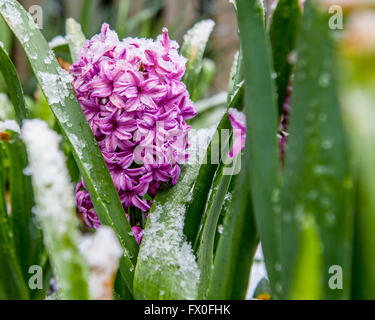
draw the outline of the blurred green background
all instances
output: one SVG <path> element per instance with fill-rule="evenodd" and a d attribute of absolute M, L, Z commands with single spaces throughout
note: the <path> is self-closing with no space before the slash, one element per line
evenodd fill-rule
<path fill-rule="evenodd" d="M 130 36 L 155 38 L 165 25 L 169 30 L 171 37 L 181 44 L 185 33 L 195 22 L 207 18 L 213 19 L 217 24 L 206 52 L 206 57 L 215 62 L 216 68 L 215 77 L 211 87 L 204 95 L 208 96 L 227 89 L 228 78 L 234 55 L 238 48 L 237 24 L 235 14 L 231 4 L 228 0 L 141 0 L 137 1 L 131 0 L 20 0 L 19 2 L 27 9 L 34 5 L 39 5 L 43 12 L 43 27 L 42 32 L 49 42 L 58 35 L 65 35 L 65 20 L 71 16 L 81 23 L 85 36 L 89 38 L 100 31 L 101 24 L 105 22 L 110 24 L 111 28 L 116 30 L 121 38 Z M 7 45 L 20 76 L 26 94 L 31 96 L 35 92 L 36 84 L 33 78 L 26 58 L 20 45 L 16 42 L 9 40 L 2 24 L 0 35 L 0 41 Z"/>

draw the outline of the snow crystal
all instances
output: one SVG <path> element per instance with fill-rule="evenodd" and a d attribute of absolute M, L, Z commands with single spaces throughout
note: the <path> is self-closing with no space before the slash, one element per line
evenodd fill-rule
<path fill-rule="evenodd" d="M 71 75 L 66 71 L 61 68 L 58 68 L 58 74 L 45 72 L 38 72 L 38 76 L 41 82 L 41 85 L 49 103 L 52 104 L 56 104 L 60 103 L 65 106 L 65 98 L 69 97 L 70 92 L 69 90 L 71 83 L 73 79 Z"/>
<path fill-rule="evenodd" d="M 183 231 L 185 213 L 186 209 L 184 204 L 173 204 L 169 203 L 163 206 L 155 202 L 155 210 L 149 214 L 149 228 L 145 229 L 142 246 L 138 258 L 141 261 L 147 261 L 151 258 L 154 268 L 160 268 L 167 267 L 171 270 L 175 270 L 174 275 L 179 281 L 179 294 L 186 299 L 194 299 L 198 288 L 200 273 L 191 246 L 185 241 Z M 168 212 L 168 217 L 162 217 L 163 212 Z"/>
<path fill-rule="evenodd" d="M 0 3 L 0 10 L 2 14 L 11 25 L 21 25 L 23 21 L 20 13 L 12 4 L 12 3 L 7 0 L 1 0 Z"/>
<path fill-rule="evenodd" d="M 107 284 L 112 282 L 113 277 L 119 266 L 119 261 L 123 254 L 123 251 L 114 232 L 110 227 L 103 226 L 98 229 L 94 235 L 90 236 L 85 236 L 82 241 L 80 246 L 80 250 L 92 270 L 90 277 L 89 287 L 92 299 L 111 299 L 112 295 L 112 287 Z"/>
<path fill-rule="evenodd" d="M 50 50 L 48 54 L 49 55 L 44 58 L 44 63 L 47 64 L 51 64 L 53 60 L 55 57 L 55 56 L 52 50 Z"/>

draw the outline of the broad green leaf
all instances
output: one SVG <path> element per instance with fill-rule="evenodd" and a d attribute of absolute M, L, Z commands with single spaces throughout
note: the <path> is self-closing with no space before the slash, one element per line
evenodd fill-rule
<path fill-rule="evenodd" d="M 294 300 L 317 300 L 322 299 L 323 287 L 324 285 L 322 276 L 323 251 L 322 253 L 321 241 L 316 224 L 312 215 L 306 217 L 301 223 L 302 227 L 297 259 L 295 267 L 291 286 L 291 290 L 288 298 Z"/>
<path fill-rule="evenodd" d="M 356 201 L 355 230 L 354 243 L 353 262 L 352 299 L 375 299 L 375 275 L 373 271 L 375 264 L 375 258 L 373 253 L 375 249 L 375 238 L 374 234 L 375 218 L 375 198 L 374 194 L 375 186 L 375 170 L 374 166 L 375 160 L 374 144 L 375 140 L 374 128 L 375 112 L 373 107 L 372 92 L 364 92 L 363 89 L 359 90 L 351 90 L 345 94 L 345 117 L 349 130 L 347 131 L 350 137 L 353 156 L 355 160 L 356 174 Z"/>
<path fill-rule="evenodd" d="M 296 265 L 303 262 L 298 260 L 299 245 L 301 240 L 303 223 L 311 215 L 315 219 L 324 251 L 322 269 L 320 273 L 324 284 L 323 299 L 347 299 L 350 295 L 353 230 L 353 197 L 352 184 L 346 141 L 336 89 L 332 32 L 328 27 L 329 15 L 315 7 L 314 1 L 308 1 L 305 7 L 303 22 L 297 44 L 298 59 L 295 74 L 290 121 L 290 135 L 288 139 L 282 194 L 283 202 L 282 206 L 283 216 L 282 241 L 282 267 L 286 292 L 290 294 L 290 288 Z M 339 265 L 343 271 L 343 290 L 331 290 L 328 285 L 330 276 L 329 270 L 332 265 Z"/>
<path fill-rule="evenodd" d="M 42 236 L 41 232 L 38 228 L 33 210 L 34 205 L 32 185 L 28 165 L 26 150 L 24 145 L 20 139 L 18 133 L 11 133 L 10 140 L 3 143 L 5 144 L 10 165 L 9 170 L 9 185 L 11 212 L 10 218 L 13 232 L 15 251 L 25 279 L 25 281 L 30 277 L 29 270 L 30 266 L 40 264 L 43 247 L 42 242 Z"/>
<path fill-rule="evenodd" d="M 241 46 L 243 54 L 245 85 L 245 94 L 247 121 L 247 147 L 249 154 L 249 180 L 253 206 L 268 273 L 274 297 L 280 296 L 281 291 L 280 266 L 280 219 L 278 194 L 279 194 L 280 175 L 279 152 L 277 138 L 277 112 L 274 83 L 271 77 L 272 72 L 271 51 L 264 24 L 264 15 L 262 2 L 258 0 L 237 0 Z"/>
<path fill-rule="evenodd" d="M 196 95 L 198 80 L 200 74 L 202 69 L 202 62 L 205 49 L 211 33 L 213 30 L 215 23 L 211 20 L 203 20 L 194 25 L 187 33 L 184 37 L 184 41 L 181 50 L 181 54 L 188 59 L 186 70 L 183 80 L 186 85 L 189 92 L 194 102 L 194 98 Z"/>
<path fill-rule="evenodd" d="M 3 75 L 8 88 L 9 96 L 13 105 L 16 115 L 16 119 L 20 125 L 24 119 L 29 118 L 29 113 L 25 103 L 23 92 L 19 78 L 16 70 L 13 64 L 4 48 L 0 45 L 0 70 Z"/>
<path fill-rule="evenodd" d="M 189 244 L 185 241 L 183 231 L 187 204 L 191 195 L 191 189 L 199 172 L 200 164 L 197 158 L 189 164 L 183 166 L 179 181 L 176 186 L 158 193 L 153 203 L 144 232 L 135 273 L 134 284 L 134 298 L 139 299 L 198 299 L 199 271 L 195 257 Z M 197 141 L 200 145 L 198 151 L 198 155 L 207 148 L 206 139 L 202 140 L 202 133 L 194 135 L 190 134 L 189 139 L 193 146 L 197 147 Z"/>
<path fill-rule="evenodd" d="M 285 100 L 290 79 L 293 69 L 293 53 L 295 49 L 296 41 L 302 13 L 302 9 L 299 0 L 280 0 L 272 16 L 272 20 L 270 30 L 270 34 L 273 56 L 273 64 L 275 69 L 278 97 L 279 114 L 281 114 Z"/>
<path fill-rule="evenodd" d="M 26 146 L 32 178 L 37 213 L 43 232 L 43 238 L 64 299 L 73 300 L 84 300 L 89 299 L 88 283 L 89 273 L 89 268 L 78 249 L 79 237 L 78 220 L 76 216 L 73 190 L 65 163 L 65 157 L 59 148 L 60 138 L 46 123 L 39 119 L 25 121 L 22 130 L 22 138 Z"/>
<path fill-rule="evenodd" d="M 222 227 L 222 233 L 219 239 L 215 257 L 213 270 L 208 297 L 210 299 L 225 299 L 241 300 L 245 299 L 246 295 L 252 261 L 258 242 L 258 235 L 256 230 L 249 187 L 247 180 L 247 165 L 244 158 L 241 162 L 241 172 L 232 178 L 230 187 L 226 197 L 229 197 L 229 202 L 224 213 L 224 221 Z"/>
<path fill-rule="evenodd" d="M 68 18 L 66 21 L 66 36 L 68 43 L 72 60 L 74 62 L 78 59 L 78 55 L 80 51 L 83 47 L 86 40 L 86 39 L 82 31 L 81 25 L 72 18 Z"/>
<path fill-rule="evenodd" d="M 71 76 L 61 69 L 46 41 L 30 17 L 16 0 L 0 0 L 0 14 L 5 17 L 9 25 L 21 43 L 25 51 L 35 75 L 59 123 L 62 132 L 70 146 L 84 179 L 99 218 L 102 224 L 111 226 L 118 235 L 125 250 L 125 261 L 128 267 L 122 272 L 128 274 L 128 278 L 132 278 L 134 266 L 139 248 L 134 238 L 130 225 L 125 216 L 124 211 L 110 175 L 99 148 L 86 119 L 71 87 Z M 131 290 L 131 283 L 127 283 Z"/>

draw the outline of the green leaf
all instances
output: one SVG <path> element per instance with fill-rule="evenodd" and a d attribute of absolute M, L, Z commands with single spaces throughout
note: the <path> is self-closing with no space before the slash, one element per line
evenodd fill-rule
<path fill-rule="evenodd" d="M 241 49 L 235 53 L 230 75 L 228 87 L 228 91 L 227 102 L 229 103 L 232 98 L 233 97 L 244 78 L 243 71 L 243 66 L 242 51 Z"/>
<path fill-rule="evenodd" d="M 28 96 L 25 96 L 26 103 L 29 108 L 31 116 L 32 119 L 37 118 L 41 119 L 47 122 L 50 126 L 51 127 L 56 128 L 57 124 L 55 120 L 55 117 L 49 106 L 47 101 L 42 91 L 39 86 L 38 86 L 35 93 L 36 99 L 33 98 Z"/>
<path fill-rule="evenodd" d="M 7 229 L 2 220 L 0 223 L 0 257 L 1 261 L 0 268 L 0 300 L 11 299 L 28 299 L 29 297 L 27 288 L 23 277 L 22 272 L 17 260 L 14 250 L 14 248 L 9 237 Z"/>
<path fill-rule="evenodd" d="M 117 13 L 116 22 L 116 30 L 120 39 L 122 39 L 126 36 L 127 28 L 127 23 L 128 15 L 130 7 L 130 0 L 120 0 L 122 1 L 118 1 Z"/>
<path fill-rule="evenodd" d="M 2 17 L 1 19 L 0 17 L 0 42 L 2 42 L 3 46 L 6 51 L 11 51 L 12 47 L 12 33 L 8 26 Z"/>
<path fill-rule="evenodd" d="M 208 110 L 199 114 L 193 119 L 188 121 L 188 123 L 193 129 L 197 129 L 210 128 L 216 126 L 221 120 L 224 114 L 226 113 L 227 109 L 225 105 L 220 106 L 220 105 L 215 108 L 211 108 Z"/>
<path fill-rule="evenodd" d="M 198 259 L 198 265 L 201 271 L 200 280 L 200 288 L 199 292 L 200 298 L 207 298 L 209 285 L 213 267 L 215 241 L 217 232 L 217 227 L 224 201 L 233 175 L 237 173 L 240 158 L 232 159 L 229 158 L 229 149 L 232 144 L 232 130 L 227 113 L 219 124 L 215 133 L 211 139 L 207 154 L 207 160 L 208 164 L 202 165 L 200 172 L 194 187 L 193 194 L 195 196 L 187 214 L 186 219 L 185 231 L 193 232 L 195 238 L 194 245 L 194 249 L 197 253 Z M 241 108 L 242 104 L 241 97 L 243 93 L 240 87 L 228 107 L 234 107 Z M 188 234 L 188 241 L 192 235 Z M 199 231 L 199 235 L 195 234 Z"/>
<path fill-rule="evenodd" d="M 86 36 L 90 37 L 92 33 L 93 29 L 93 21 L 95 21 L 94 17 L 96 9 L 98 6 L 98 0 L 83 0 L 83 1 L 80 20 L 82 27 L 83 32 Z"/>
<path fill-rule="evenodd" d="M 273 56 L 273 63 L 277 77 L 276 78 L 279 110 L 279 114 L 281 114 L 285 100 L 290 79 L 293 69 L 293 63 L 290 58 L 292 57 L 295 46 L 301 18 L 302 14 L 302 9 L 299 0 L 280 0 L 272 16 L 272 20 L 270 30 L 270 34 Z"/>
<path fill-rule="evenodd" d="M 70 54 L 70 52 L 69 45 L 67 44 L 59 44 L 61 45 L 51 46 L 50 47 L 54 52 L 56 55 L 61 54 Z"/>
<path fill-rule="evenodd" d="M 216 67 L 215 63 L 211 59 L 205 58 L 202 61 L 202 66 L 201 71 L 199 75 L 197 85 L 195 89 L 195 95 L 190 98 L 194 101 L 197 101 L 206 95 L 206 93 L 208 90 L 211 84 L 214 79 L 216 72 Z"/>
<path fill-rule="evenodd" d="M 192 98 L 196 97 L 197 86 L 198 82 L 198 78 L 201 72 L 202 68 L 202 62 L 205 49 L 211 33 L 215 25 L 214 21 L 208 19 L 199 22 L 192 27 L 187 33 L 184 37 L 184 41 L 181 50 L 181 54 L 188 59 L 185 73 L 183 79 Z"/>
<path fill-rule="evenodd" d="M 133 300 L 133 298 L 128 289 L 123 279 L 123 278 L 119 271 L 116 276 L 114 287 L 114 300 Z"/>
<path fill-rule="evenodd" d="M 6 90 L 3 92 L 0 92 L 0 119 L 1 121 L 10 120 L 16 120 L 16 116 L 15 111 L 13 105 L 9 99 L 7 94 L 5 92 Z"/>
<path fill-rule="evenodd" d="M 9 170 L 9 186 L 11 210 L 10 218 L 13 232 L 15 251 L 26 282 L 30 276 L 29 271 L 30 266 L 35 265 L 40 265 L 43 248 L 41 231 L 38 228 L 33 210 L 34 204 L 31 178 L 28 172 L 28 161 L 25 147 L 17 133 L 11 133 L 11 137 L 9 141 L 4 143 L 5 144 L 10 165 Z"/>
<path fill-rule="evenodd" d="M 68 18 L 66 21 L 66 36 L 68 43 L 72 60 L 74 63 L 78 58 L 78 56 L 80 51 L 83 47 L 86 40 L 86 39 L 82 31 L 81 25 L 72 18 Z"/>
<path fill-rule="evenodd" d="M 347 130 L 350 139 L 352 152 L 355 164 L 356 172 L 356 198 L 355 233 L 354 238 L 352 294 L 353 299 L 375 299 L 375 275 L 372 270 L 375 263 L 375 258 L 373 254 L 375 247 L 375 239 L 373 230 L 375 226 L 375 198 L 374 194 L 375 172 L 375 151 L 373 147 L 375 140 L 374 128 L 375 112 L 373 106 L 372 91 L 366 92 L 362 88 L 359 90 L 347 90 L 345 95 L 344 112 L 345 117 L 349 130 Z"/>
<path fill-rule="evenodd" d="M 153 24 L 153 20 L 163 7 L 165 0 L 145 0 L 143 3 L 143 8 L 137 12 L 126 21 L 122 21 L 124 27 L 121 29 L 122 35 L 126 36 L 138 29 L 138 36 L 145 37 L 151 32 L 150 28 L 156 28 Z"/>
<path fill-rule="evenodd" d="M 4 48 L 0 45 L 0 66 L 1 66 L 0 70 L 3 75 L 8 88 L 9 96 L 13 105 L 16 115 L 16 119 L 20 125 L 24 119 L 29 118 L 29 112 L 26 106 L 22 88 L 17 72 L 12 62 Z"/>
<path fill-rule="evenodd" d="M 299 244 L 298 255 L 295 267 L 292 281 L 290 294 L 287 297 L 293 300 L 317 300 L 322 299 L 323 288 L 324 286 L 322 276 L 322 272 L 323 256 L 320 238 L 316 224 L 312 215 L 304 217 L 306 218 L 301 222 L 302 226 L 301 235 Z"/>
<path fill-rule="evenodd" d="M 134 286 L 134 297 L 137 299 L 198 299 L 199 270 L 191 248 L 184 239 L 183 230 L 187 204 L 191 195 L 191 189 L 199 172 L 200 164 L 195 158 L 193 163 L 183 166 L 179 181 L 176 186 L 158 193 L 154 200 L 145 229 L 139 255 L 135 273 Z M 195 146 L 195 139 L 202 139 L 202 133 L 193 137 L 190 133 L 189 137 L 190 142 Z M 200 146 L 197 155 L 206 150 L 206 146 Z"/>
<path fill-rule="evenodd" d="M 14 246 L 12 234 L 8 219 L 8 215 L 6 211 L 5 191 L 4 168 L 4 163 L 5 155 L 2 149 L 3 146 L 1 142 L 0 157 L 0 180 L 1 184 L 0 193 L 1 202 L 0 211 L 0 285 L 0 299 L 28 299 L 29 297 L 28 290 L 26 286 L 22 272 L 16 256 Z"/>
<path fill-rule="evenodd" d="M 211 186 L 203 216 L 202 231 L 198 241 L 198 248 L 197 253 L 198 261 L 198 265 L 201 271 L 200 280 L 200 298 L 207 298 L 208 294 L 208 289 L 212 273 L 214 256 L 214 243 L 219 219 L 222 207 L 229 188 L 230 183 L 232 179 L 232 175 L 224 171 L 230 169 L 222 161 L 217 170 Z M 238 156 L 232 164 L 234 169 L 238 164 Z M 228 140 L 225 145 L 230 145 Z M 221 145 L 224 145 L 225 142 L 222 141 Z M 228 146 L 226 152 L 229 152 Z"/>
<path fill-rule="evenodd" d="M 126 217 L 118 195 L 102 155 L 85 117 L 71 87 L 71 77 L 60 67 L 48 45 L 42 35 L 26 12 L 16 0 L 2 0 L 0 4 L 0 14 L 6 18 L 9 25 L 21 43 L 29 60 L 34 73 L 58 121 L 64 136 L 72 149 L 73 154 L 82 174 L 99 218 L 102 224 L 111 226 L 118 235 L 125 250 L 126 265 L 131 266 L 122 271 L 132 278 L 134 274 L 129 270 L 133 269 L 139 248 Z M 132 287 L 130 282 L 127 286 Z"/>
<path fill-rule="evenodd" d="M 7 206 L 6 195 L 6 181 L 5 162 L 4 164 L 6 155 L 5 154 L 6 150 L 3 142 L 0 142 L 0 218 L 2 223 L 8 225 L 9 225 L 9 218 Z"/>
<path fill-rule="evenodd" d="M 212 109 L 216 109 L 226 105 L 227 103 L 227 93 L 225 92 L 221 92 L 217 94 L 208 98 L 200 100 L 194 104 L 197 112 L 197 117 L 192 119 L 191 122 L 192 124 L 197 118 L 199 121 L 199 117 L 200 119 L 202 113 L 204 113 L 208 111 L 212 111 Z"/>
<path fill-rule="evenodd" d="M 297 256 L 304 221 L 312 215 L 316 222 L 323 249 L 323 267 L 320 273 L 324 286 L 323 299 L 346 299 L 350 297 L 353 230 L 353 190 L 346 141 L 336 89 L 332 31 L 327 27 L 329 18 L 327 13 L 316 8 L 313 1 L 307 1 L 297 47 L 298 58 L 295 75 L 290 122 L 290 135 L 288 139 L 282 194 L 283 202 L 282 255 L 285 292 L 290 293 L 290 287 L 296 265 L 302 263 Z M 332 265 L 339 265 L 343 271 L 343 290 L 331 290 L 328 285 L 330 275 L 329 270 Z"/>
<path fill-rule="evenodd" d="M 271 51 L 264 24 L 264 15 L 262 2 L 258 0 L 237 0 L 241 46 L 243 54 L 247 121 L 247 148 L 250 155 L 249 160 L 250 188 L 256 220 L 272 290 L 275 297 L 280 295 L 281 283 L 279 266 L 280 262 L 280 217 L 278 201 L 280 178 L 279 149 L 276 135 L 278 126 L 274 83 L 271 77 L 272 72 Z"/>
<path fill-rule="evenodd" d="M 258 243 L 258 236 L 255 225 L 255 219 L 253 214 L 252 203 L 250 200 L 250 193 L 249 186 L 247 182 L 247 165 L 244 158 L 241 162 L 242 169 L 240 173 L 232 178 L 231 184 L 228 192 L 226 196 L 229 202 L 223 213 L 224 215 L 224 221 L 215 256 L 213 271 L 210 285 L 208 299 L 241 300 L 245 300 L 253 257 Z M 235 275 L 235 280 L 232 276 Z"/>
<path fill-rule="evenodd" d="M 212 161 L 212 150 L 220 150 L 220 139 L 213 139 L 210 143 L 205 156 L 207 160 L 207 163 L 201 165 L 200 171 L 193 188 L 192 197 L 193 201 L 189 204 L 185 220 L 184 234 L 186 235 L 188 242 L 195 243 L 197 238 L 198 233 L 204 212 L 204 208 L 206 204 L 213 179 L 219 163 L 220 159 L 213 159 L 216 161 Z M 229 108 L 236 108 L 242 110 L 243 104 L 244 84 L 237 91 L 230 103 Z M 216 132 L 220 132 L 224 129 L 231 129 L 230 121 L 226 112 L 221 118 L 220 122 L 216 127 Z"/>

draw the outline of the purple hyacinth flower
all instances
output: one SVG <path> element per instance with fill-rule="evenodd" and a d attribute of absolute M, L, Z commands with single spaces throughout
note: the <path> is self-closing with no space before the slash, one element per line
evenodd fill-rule
<path fill-rule="evenodd" d="M 75 92 L 100 148 L 113 180 L 123 206 L 127 212 L 133 206 L 146 213 L 150 210 L 151 202 L 145 196 L 154 197 L 162 184 L 176 184 L 180 175 L 180 165 L 187 160 L 188 136 L 190 128 L 186 122 L 197 114 L 185 85 L 181 80 L 184 73 L 187 60 L 179 54 L 177 42 L 170 40 L 167 29 L 155 40 L 147 39 L 127 38 L 120 41 L 117 35 L 107 24 L 103 24 L 101 33 L 85 43 L 76 62 L 71 67 L 71 72 L 74 76 L 73 85 Z M 100 224 L 89 195 L 82 180 L 77 186 L 76 193 L 77 206 L 89 226 L 97 228 Z M 138 243 L 143 233 L 133 227 Z"/>

